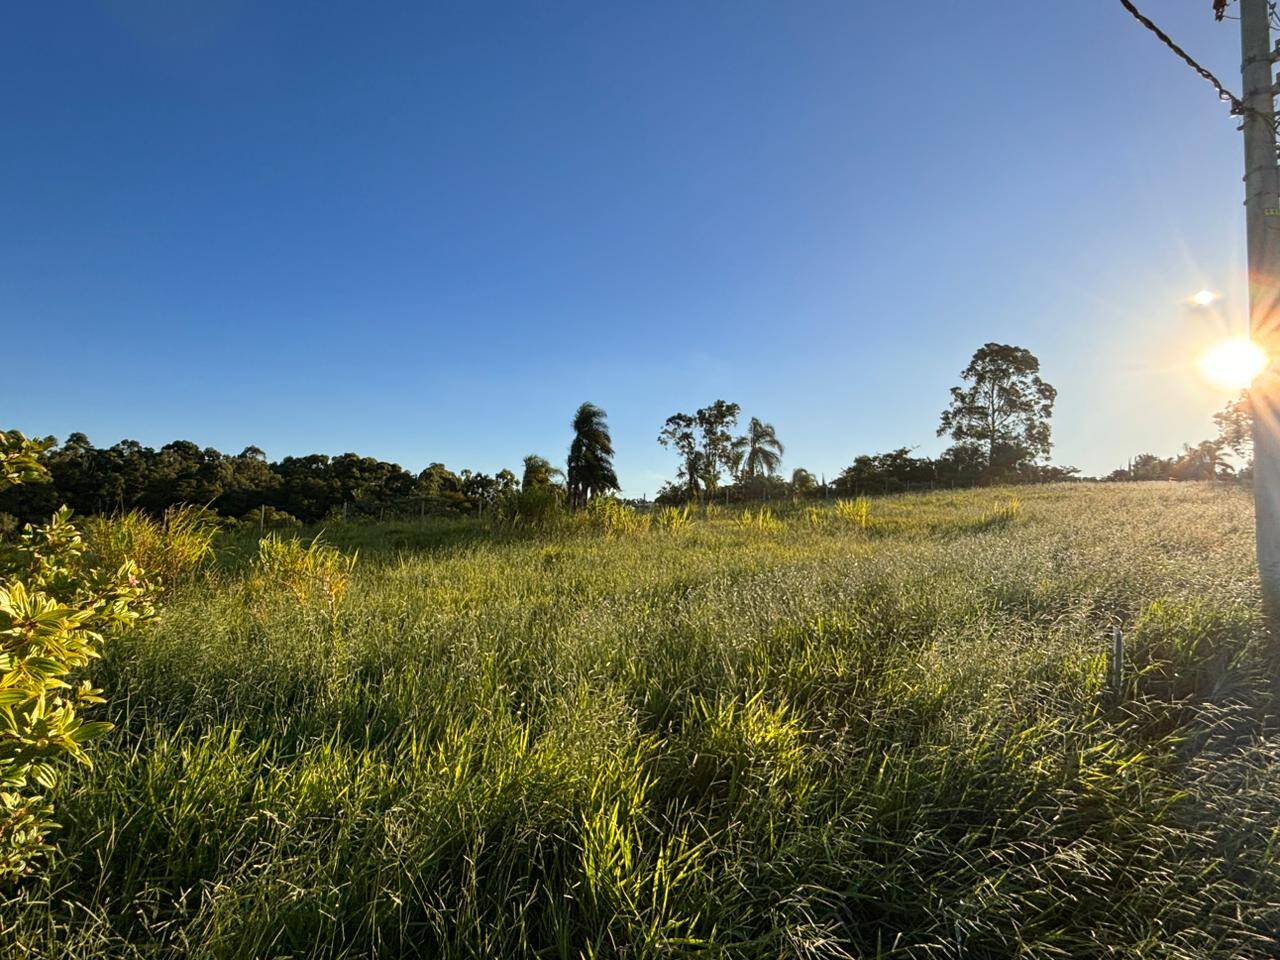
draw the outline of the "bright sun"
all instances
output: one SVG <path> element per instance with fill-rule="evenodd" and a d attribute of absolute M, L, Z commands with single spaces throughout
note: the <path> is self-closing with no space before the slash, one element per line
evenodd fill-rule
<path fill-rule="evenodd" d="M 1199 359 L 1199 368 L 1205 378 L 1216 385 L 1225 389 L 1238 390 L 1249 387 L 1253 380 L 1267 366 L 1269 359 L 1263 349 L 1247 338 L 1234 338 L 1222 341 L 1205 351 Z"/>
<path fill-rule="evenodd" d="M 1192 296 L 1192 302 L 1201 307 L 1206 307 L 1214 303 L 1218 298 L 1217 294 L 1207 289 L 1202 289 Z"/>

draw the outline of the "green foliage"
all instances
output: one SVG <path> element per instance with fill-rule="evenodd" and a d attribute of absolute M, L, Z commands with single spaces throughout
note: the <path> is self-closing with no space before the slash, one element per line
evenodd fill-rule
<path fill-rule="evenodd" d="M 718 488 L 722 471 L 727 469 L 732 473 L 734 464 L 741 461 L 734 451 L 734 438 L 730 430 L 736 425 L 740 410 L 740 405 L 718 399 L 708 406 L 698 409 L 695 414 L 677 413 L 667 418 L 658 438 L 660 444 L 674 450 L 680 458 L 679 477 L 690 498 L 697 498 L 703 491 L 713 495 Z"/>
<path fill-rule="evenodd" d="M 73 677 L 99 655 L 105 636 L 134 625 L 151 614 L 149 599 L 136 566 L 128 559 L 106 570 L 89 566 L 82 537 L 70 521 L 70 511 L 63 507 L 46 525 L 27 527 L 16 544 L 8 546 L 0 556 L 0 884 L 32 872 L 39 857 L 49 849 L 44 838 L 56 826 L 48 793 L 57 786 L 60 761 L 70 759 L 89 766 L 88 744 L 111 730 L 111 723 L 83 720 L 82 710 L 103 701 L 90 681 Z M 0 442 L 0 486 L 25 482 L 43 475 L 38 459 L 43 447 L 8 431 Z"/>
<path fill-rule="evenodd" d="M 466 470 L 456 473 L 434 463 L 416 477 L 398 465 L 351 453 L 333 457 L 319 454 L 268 462 L 261 449 L 250 446 L 235 456 L 179 439 L 156 450 L 127 439 L 109 448 L 96 448 L 83 433 L 73 433 L 62 443 L 25 441 L 31 448 L 24 467 L 50 482 L 6 489 L 0 482 L 0 510 L 29 523 L 46 517 L 62 503 L 82 515 L 121 513 L 138 510 L 158 518 L 170 507 L 186 503 L 203 503 L 223 517 L 241 517 L 263 505 L 314 524 L 336 514 L 358 519 L 450 513 L 471 514 L 487 508 L 514 484 L 514 475 L 504 470 L 493 476 Z M 0 449 L 18 444 L 22 434 L 12 431 L 0 437 Z"/>
<path fill-rule="evenodd" d="M 775 475 L 780 464 L 785 448 L 778 438 L 774 426 L 752 416 L 746 434 L 734 440 L 731 445 L 740 462 L 740 469 L 736 471 L 740 476 L 747 479 Z"/>
<path fill-rule="evenodd" d="M 736 523 L 741 529 L 761 533 L 772 533 L 781 530 L 784 526 L 769 507 L 761 507 L 755 510 L 748 509 L 741 512 L 736 519 Z"/>
<path fill-rule="evenodd" d="M 535 454 L 530 454 L 524 458 L 521 485 L 521 490 L 526 492 L 537 488 L 552 487 L 563 474 L 559 469 L 554 467 L 546 458 Z"/>
<path fill-rule="evenodd" d="M 605 413 L 602 409 L 588 402 L 581 405 L 576 412 L 571 425 L 574 432 L 567 463 L 566 484 L 570 502 L 580 506 L 592 498 L 619 490 L 619 484 L 612 462 L 614 451 Z"/>
<path fill-rule="evenodd" d="M 1040 361 L 1026 348 L 988 342 L 976 351 L 961 377 L 969 385 L 951 388 L 951 405 L 942 413 L 938 436 L 949 435 L 960 445 L 972 445 L 984 451 L 988 469 L 997 466 L 997 453 L 1002 447 L 1013 452 L 1009 466 L 1016 466 L 1024 460 L 1034 461 L 1048 455 L 1051 445 L 1050 421 L 1057 391 L 1039 377 Z"/>
<path fill-rule="evenodd" d="M 106 569 L 116 569 L 131 559 L 141 567 L 148 581 L 161 587 L 170 587 L 185 580 L 213 556 L 213 540 L 221 525 L 219 518 L 204 506 L 180 505 L 167 509 L 159 521 L 137 510 L 119 515 L 89 518 L 85 523 L 85 536 L 94 560 Z"/>
<path fill-rule="evenodd" d="M 508 493 L 496 504 L 494 517 L 500 525 L 516 528 L 526 528 L 546 531 L 559 527 L 566 515 L 564 490 L 549 483 L 534 483 L 526 488 Z"/>
<path fill-rule="evenodd" d="M 1252 459 L 1253 441 L 1253 405 L 1247 388 L 1235 399 L 1227 403 L 1223 409 L 1213 416 L 1219 431 L 1216 443 L 1220 450 L 1228 450 L 1243 462 Z"/>
<path fill-rule="evenodd" d="M 668 506 L 660 508 L 654 516 L 653 526 L 660 531 L 669 534 L 679 534 L 689 530 L 693 522 L 692 509 L 688 503 L 678 507 Z"/>
<path fill-rule="evenodd" d="M 303 609 L 319 603 L 328 614 L 335 614 L 348 589 L 357 559 L 356 555 L 347 555 L 317 537 L 308 543 L 296 538 L 284 538 L 273 532 L 259 541 L 257 555 L 252 562 L 250 583 L 258 593 L 284 589 Z"/>
<path fill-rule="evenodd" d="M 252 602 L 253 565 L 200 581 L 173 597 L 156 629 L 125 635 L 94 668 L 120 748 L 98 753 L 94 774 L 64 778 L 53 795 L 65 826 L 46 882 L 23 884 L 0 904 L 0 956 L 85 960 L 110 958 L 607 957 L 1125 958 L 1129 960 L 1272 960 L 1280 915 L 1278 695 L 1256 592 L 1250 500 L 1240 491 L 1197 485 L 1064 484 L 1016 490 L 1029 522 L 986 523 L 1007 489 L 876 498 L 873 538 L 832 516 L 825 529 L 810 530 L 803 505 L 773 504 L 783 535 L 744 536 L 734 508 L 697 521 L 690 536 L 512 535 L 469 519 L 470 539 L 406 543 L 404 523 L 335 528 L 335 544 L 362 546 L 337 625 L 273 586 L 275 602 Z M 1121 690 L 1106 683 L 1112 625 L 1123 626 L 1128 654 Z"/>
<path fill-rule="evenodd" d="M 248 529 L 278 530 L 299 528 L 302 521 L 287 512 L 273 507 L 267 506 L 248 511 L 239 518 L 239 525 Z"/>
<path fill-rule="evenodd" d="M 818 481 L 811 472 L 804 468 L 795 468 L 792 473 L 790 484 L 792 495 L 799 497 L 805 497 L 813 495 L 818 489 Z"/>
<path fill-rule="evenodd" d="M 51 440 L 38 441 L 29 439 L 18 430 L 5 430 L 0 432 L 0 491 L 24 483 L 47 481 L 49 479 L 47 470 L 41 460 L 41 456 L 52 444 Z"/>
<path fill-rule="evenodd" d="M 1115 471 L 1107 478 L 1113 480 L 1132 480 L 1137 481 L 1168 480 L 1172 478 L 1173 472 L 1178 462 L 1177 458 L 1162 458 L 1156 455 L 1148 453 L 1142 453 L 1131 459 L 1129 468 Z"/>
<path fill-rule="evenodd" d="M 996 483 L 1052 483 L 1071 479 L 1079 472 L 1077 468 L 1036 463 L 1028 460 L 1025 448 L 1016 444 L 996 443 L 988 450 L 967 442 L 953 446 L 935 458 L 913 456 L 910 448 L 905 447 L 878 454 L 857 456 L 852 464 L 841 471 L 831 484 L 833 491 L 840 497 L 966 487 Z"/>
<path fill-rule="evenodd" d="M 639 512 L 634 508 L 611 497 L 596 497 L 588 502 L 587 506 L 576 515 L 579 523 L 587 528 L 609 535 L 634 536 L 646 533 L 649 529 L 651 521 L 650 515 Z"/>
<path fill-rule="evenodd" d="M 1256 631 L 1255 615 L 1246 608 L 1221 609 L 1198 598 L 1160 599 L 1150 604 L 1136 620 L 1128 642 L 1136 686 L 1146 695 L 1169 701 L 1182 702 L 1210 697 L 1240 671 L 1251 637 Z"/>

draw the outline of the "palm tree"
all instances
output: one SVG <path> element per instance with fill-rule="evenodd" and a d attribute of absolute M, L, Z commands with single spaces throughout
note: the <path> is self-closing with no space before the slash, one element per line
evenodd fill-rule
<path fill-rule="evenodd" d="M 584 402 L 578 409 L 572 421 L 574 436 L 567 460 L 567 483 L 570 500 L 575 505 L 583 505 L 592 497 L 620 489 L 612 463 L 614 451 L 607 424 L 605 411 L 589 402 Z"/>
<path fill-rule="evenodd" d="M 559 469 L 554 467 L 546 458 L 535 454 L 530 454 L 523 459 L 524 468 L 520 489 L 525 490 L 540 486 L 552 486 L 555 478 L 563 475 Z"/>
<path fill-rule="evenodd" d="M 742 477 L 753 478 L 760 476 L 774 476 L 781 462 L 784 447 L 777 437 L 775 428 L 770 424 L 764 423 L 755 417 L 751 417 L 746 434 L 734 441 L 734 448 L 742 453 Z"/>

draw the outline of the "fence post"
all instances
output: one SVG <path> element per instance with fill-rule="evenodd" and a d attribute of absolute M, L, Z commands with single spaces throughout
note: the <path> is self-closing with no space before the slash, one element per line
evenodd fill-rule
<path fill-rule="evenodd" d="M 1110 679 L 1114 691 L 1118 696 L 1123 688 L 1124 670 L 1124 640 L 1122 628 L 1118 625 L 1114 625 L 1112 635 L 1112 643 L 1110 661 Z"/>
<path fill-rule="evenodd" d="M 265 504 L 260 506 L 259 529 L 260 536 L 264 533 L 265 523 Z"/>

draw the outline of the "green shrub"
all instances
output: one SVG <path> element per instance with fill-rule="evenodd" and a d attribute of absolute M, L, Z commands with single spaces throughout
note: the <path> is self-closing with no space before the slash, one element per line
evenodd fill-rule
<path fill-rule="evenodd" d="M 348 555 L 325 543 L 318 537 L 306 544 L 296 538 L 285 539 L 274 533 L 259 541 L 258 554 L 252 563 L 251 584 L 259 590 L 283 587 L 303 607 L 319 602 L 333 615 L 346 593 L 357 558 L 354 554 Z"/>
<path fill-rule="evenodd" d="M 693 521 L 691 507 L 687 504 L 680 507 L 667 506 L 660 509 L 655 516 L 653 523 L 660 530 L 666 533 L 675 534 L 687 531 L 692 525 Z"/>
<path fill-rule="evenodd" d="M 148 580 L 166 588 L 180 582 L 213 556 L 213 540 L 220 526 L 220 519 L 210 510 L 202 506 L 180 505 L 167 509 L 160 520 L 136 510 L 114 516 L 89 518 L 85 523 L 85 536 L 94 559 L 105 568 L 115 568 L 127 560 L 136 562 Z"/>
<path fill-rule="evenodd" d="M 861 529 L 867 529 L 871 521 L 871 507 L 870 500 L 866 497 L 860 496 L 853 500 L 841 499 L 835 501 L 835 513 L 838 520 L 856 526 Z"/>
<path fill-rule="evenodd" d="M 275 530 L 300 528 L 302 524 L 298 518 L 288 512 L 272 506 L 265 506 L 248 511 L 241 516 L 238 521 L 239 526 L 247 530 L 252 529 Z"/>
<path fill-rule="evenodd" d="M 547 484 L 537 484 L 526 489 L 509 493 L 499 500 L 495 509 L 495 517 L 501 525 L 513 527 L 526 527 L 545 531 L 559 526 L 565 517 L 565 494 L 561 488 Z"/>
<path fill-rule="evenodd" d="M 45 526 L 27 526 L 18 543 L 0 555 L 0 881 L 12 880 L 31 871 L 38 857 L 49 848 L 44 839 L 53 826 L 53 806 L 44 793 L 55 786 L 59 759 L 68 758 L 90 765 L 86 745 L 111 729 L 108 723 L 83 721 L 79 710 L 103 701 L 88 679 L 73 685 L 71 675 L 99 656 L 104 636 L 151 616 L 150 602 L 135 565 L 126 559 L 113 569 L 89 566 L 84 542 L 64 506 Z M 0 435 L 0 488 L 41 477 L 40 446 L 27 443 L 21 434 L 11 431 Z"/>
<path fill-rule="evenodd" d="M 594 498 L 576 516 L 579 523 L 584 524 L 589 528 L 611 536 L 636 536 L 647 532 L 652 521 L 649 515 L 640 513 L 632 507 L 622 503 L 615 498 L 602 496 Z"/>
<path fill-rule="evenodd" d="M 756 512 L 749 509 L 743 511 L 736 519 L 738 526 L 745 530 L 766 533 L 775 532 L 783 528 L 782 522 L 776 517 L 771 509 L 767 507 L 760 507 Z"/>

